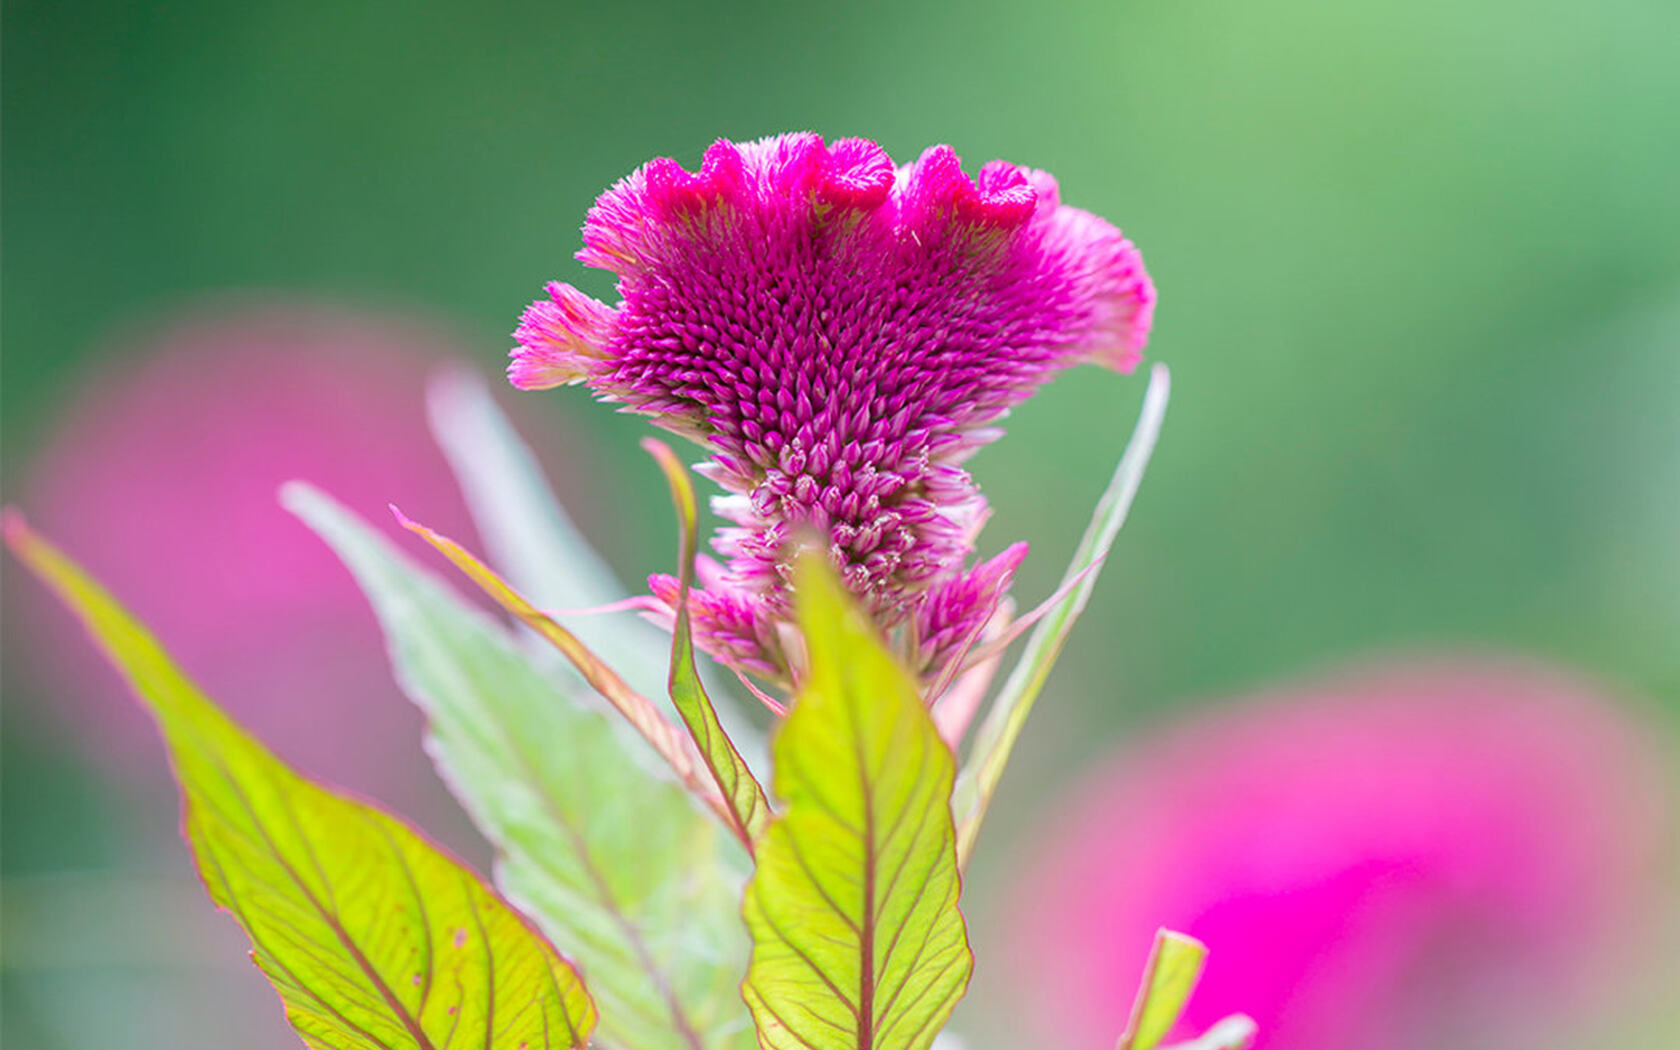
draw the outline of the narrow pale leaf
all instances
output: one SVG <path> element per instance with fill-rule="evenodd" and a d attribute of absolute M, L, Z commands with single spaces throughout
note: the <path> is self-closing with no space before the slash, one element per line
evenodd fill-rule
<path fill-rule="evenodd" d="M 283 501 L 337 551 L 367 593 L 385 631 L 399 682 L 428 718 L 428 749 L 451 788 L 498 851 L 497 880 L 503 891 L 581 962 L 602 1012 L 600 1039 L 615 1050 L 741 1050 L 752 1045 L 751 1025 L 737 989 L 747 958 L 746 934 L 737 912 L 746 859 L 717 822 L 692 804 L 640 738 L 569 690 L 586 688 L 574 678 L 545 674 L 506 630 L 412 562 L 356 516 L 307 486 L 291 485 Z"/>
<path fill-rule="evenodd" d="M 183 800 L 183 824 L 211 898 L 236 918 L 251 939 L 254 959 L 280 992 L 290 1021 L 307 1045 L 318 1050 L 439 1050 L 457 1044 L 500 1050 L 583 1048 L 595 1024 L 595 1010 L 576 971 L 474 876 L 399 821 L 373 807 L 344 797 L 299 776 L 236 725 L 178 671 L 164 651 L 127 612 L 65 556 L 14 517 L 6 520 L 5 537 L 22 559 L 70 606 L 157 721 L 167 741 Z"/>
<path fill-rule="evenodd" d="M 546 610 L 588 610 L 616 603 L 630 594 L 588 542 L 554 494 L 530 448 L 521 439 L 480 377 L 462 368 L 441 373 L 429 384 L 428 405 L 433 434 L 451 464 L 486 550 L 488 564 L 535 607 Z M 665 687 L 670 640 L 664 631 L 635 615 L 551 615 L 642 696 L 657 697 Z M 700 673 L 722 724 L 750 767 L 766 770 L 765 740 L 727 690 L 721 689 L 704 665 Z M 571 675 L 571 665 L 546 645 L 543 654 Z"/>
<path fill-rule="evenodd" d="M 461 368 L 439 374 L 428 386 L 428 409 L 432 431 L 452 467 L 487 553 L 487 561 L 520 593 L 542 609 L 588 609 L 618 601 L 629 593 L 556 500 L 536 460 L 477 376 Z M 604 662 L 620 670 L 633 689 L 649 697 L 662 687 L 668 643 L 663 631 L 637 617 L 556 617 Z"/>
<path fill-rule="evenodd" d="M 1126 1030 L 1119 1040 L 1117 1050 L 1154 1050 L 1176 1023 L 1199 977 L 1207 955 L 1206 947 L 1198 940 L 1162 928 L 1157 932 Z"/>
<path fill-rule="evenodd" d="M 536 608 L 457 542 L 409 519 L 393 508 L 400 523 L 447 557 L 491 598 L 563 654 L 594 691 L 612 705 L 666 763 L 681 783 L 715 811 L 727 826 L 736 831 L 750 850 L 750 840 L 745 838 L 725 800 L 714 791 L 710 779 L 702 770 L 690 742 L 649 699 L 629 687 L 617 672 L 600 660 L 556 620 Z"/>
<path fill-rule="evenodd" d="M 771 809 L 762 787 L 724 729 L 697 673 L 690 627 L 689 595 L 697 552 L 696 528 L 697 508 L 695 496 L 684 467 L 667 445 L 650 439 L 643 443 L 667 477 L 679 523 L 679 591 L 673 634 L 669 681 L 669 694 L 727 806 L 738 833 L 750 850 L 771 817 Z"/>
<path fill-rule="evenodd" d="M 967 986 L 973 963 L 958 902 L 960 885 L 949 802 L 955 762 L 919 697 L 915 682 L 891 657 L 821 558 L 805 558 L 795 586 L 811 666 L 804 686 L 773 743 L 775 788 L 787 807 L 760 841 L 757 872 L 749 884 L 743 910 L 755 944 L 744 992 L 766 1050 L 920 1050 L 931 1044 Z"/>
<path fill-rule="evenodd" d="M 1088 602 L 1097 581 L 1099 568 L 1122 528 L 1158 438 L 1170 391 L 1170 377 L 1166 366 L 1158 364 L 1152 370 L 1140 417 L 1114 474 L 1097 507 L 1062 581 L 1066 594 L 1044 616 L 1030 636 L 1020 660 L 1007 679 L 979 731 L 970 757 L 957 787 L 954 805 L 958 822 L 958 852 L 961 864 L 967 866 L 982 822 L 1027 717 L 1073 627 Z"/>

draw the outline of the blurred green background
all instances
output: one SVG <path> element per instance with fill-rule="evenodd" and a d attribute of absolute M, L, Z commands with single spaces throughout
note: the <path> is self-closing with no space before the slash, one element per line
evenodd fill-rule
<path fill-rule="evenodd" d="M 1353 656 L 1422 647 L 1514 649 L 1578 667 L 1680 715 L 1680 6 L 1666 0 L 1419 2 L 959 3 L 739 4 L 157 3 L 7 1 L 4 8 L 4 474 L 7 498 L 78 383 L 123 383 L 123 360 L 95 357 L 110 333 L 209 293 L 258 288 L 440 319 L 466 335 L 487 375 L 500 368 L 516 314 L 552 276 L 605 296 L 609 282 L 571 260 L 582 216 L 598 191 L 654 154 L 696 162 L 709 140 L 804 128 L 877 138 L 901 161 L 942 140 L 975 165 L 996 155 L 1056 172 L 1066 200 L 1114 219 L 1141 247 L 1162 294 L 1150 359 L 1171 363 L 1176 389 L 1162 445 L 1133 518 L 1007 782 L 990 848 L 1001 854 L 1041 801 L 1125 732 L 1162 711 L 1305 673 Z M 996 509 L 987 550 L 1018 536 L 1035 545 L 1017 593 L 1048 592 L 1132 424 L 1143 382 L 1082 370 L 1016 412 L 1009 437 L 972 464 Z M 54 872 L 184 871 L 135 848 L 131 810 L 57 743 L 10 716 L 5 737 L 4 878 L 52 901 Z M 6 955 L 6 1034 L 23 1047 L 140 1046 L 151 991 L 207 988 L 200 958 L 135 949 L 88 959 Z M 527 398 L 589 441 L 568 500 L 613 523 L 602 545 L 632 579 L 668 558 L 667 513 L 633 442 L 639 426 L 573 392 Z M 56 944 L 47 903 L 10 892 L 7 930 Z M 107 998 L 113 1024 L 63 1018 L 88 988 Z M 31 687 L 11 675 L 7 708 L 22 706 Z M 98 903 L 78 907 L 79 929 L 99 926 Z M 218 924 L 183 902 L 181 924 Z"/>

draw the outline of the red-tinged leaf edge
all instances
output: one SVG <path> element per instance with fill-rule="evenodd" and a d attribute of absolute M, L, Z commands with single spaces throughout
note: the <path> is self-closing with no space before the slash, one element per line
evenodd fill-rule
<path fill-rule="evenodd" d="M 19 511 L 9 507 L 0 509 L 0 538 L 82 625 L 97 649 L 110 661 L 165 737 L 181 795 L 181 834 L 193 854 L 200 878 L 217 909 L 232 916 L 252 940 L 252 959 L 281 993 L 291 1020 L 296 1002 L 280 982 L 287 979 L 294 993 L 301 987 L 279 955 L 265 959 L 244 910 L 223 873 L 213 877 L 214 858 L 201 856 L 192 788 L 180 778 L 180 740 L 223 735 L 276 775 L 375 821 L 388 841 L 392 831 L 411 838 L 415 846 L 450 867 L 474 891 L 501 909 L 544 955 L 551 982 L 559 970 L 582 1002 L 580 1016 L 573 1015 L 558 984 L 552 986 L 571 1050 L 586 1050 L 596 1021 L 594 1005 L 575 966 L 551 946 L 530 920 L 479 879 L 463 861 L 402 819 L 353 794 L 296 773 L 185 678 L 158 642 L 102 587 L 57 546 L 33 530 Z M 386 980 L 339 925 L 340 917 L 326 908 L 300 879 L 299 895 L 319 910 L 322 921 L 339 933 L 341 947 L 419 1050 L 432 1050 L 434 1043 L 417 1016 L 395 998 Z M 205 757 L 219 763 L 210 743 L 198 743 Z M 317 1001 L 330 1012 L 334 1005 L 316 992 Z M 344 1021 L 369 1039 L 374 1038 L 342 1015 Z M 275 861 L 290 870 L 276 846 Z M 117 638 L 127 638 L 127 644 L 119 649 Z M 517 1050 L 531 1048 L 524 1040 Z"/>
<path fill-rule="evenodd" d="M 774 740 L 775 785 L 785 807 L 765 833 L 742 907 L 755 946 L 742 992 L 752 1010 L 763 1050 L 927 1050 L 966 990 L 973 964 L 959 903 L 961 890 L 950 801 L 956 765 L 909 673 L 893 656 L 820 553 L 801 555 L 794 590 L 810 663 L 802 688 Z"/>
<path fill-rule="evenodd" d="M 394 505 L 389 508 L 400 525 L 419 536 L 450 561 L 495 602 L 560 651 L 596 691 L 611 704 L 669 766 L 679 781 L 739 836 L 739 826 L 729 804 L 713 788 L 710 777 L 703 775 L 690 742 L 650 701 L 635 690 L 552 617 L 540 611 L 458 542 L 408 518 Z"/>

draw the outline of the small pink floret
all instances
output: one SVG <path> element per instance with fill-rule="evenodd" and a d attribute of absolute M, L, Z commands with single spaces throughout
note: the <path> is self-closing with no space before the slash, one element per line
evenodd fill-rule
<path fill-rule="evenodd" d="M 533 390 L 580 382 L 587 377 L 590 362 L 597 359 L 596 349 L 606 338 L 614 318 L 614 310 L 565 284 L 551 281 L 547 287 L 550 299 L 536 301 L 525 311 L 514 334 L 518 343 L 507 372 L 512 385 L 521 389 Z"/>

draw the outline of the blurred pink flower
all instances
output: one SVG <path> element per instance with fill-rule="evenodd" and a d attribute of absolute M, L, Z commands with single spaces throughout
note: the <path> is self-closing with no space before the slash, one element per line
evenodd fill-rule
<path fill-rule="evenodd" d="M 1626 964 L 1641 924 L 1654 924 L 1668 845 L 1669 797 L 1663 762 L 1644 732 L 1582 682 L 1524 665 L 1461 662 L 1380 668 L 1202 715 L 1135 743 L 1073 790 L 1036 846 L 1010 897 L 1008 944 L 999 952 L 1043 1045 L 1073 1049 L 1111 1046 L 1122 1025 L 1155 926 L 1165 924 L 1208 942 L 1210 963 L 1180 1032 L 1196 1033 L 1229 1012 L 1244 1011 L 1260 1022 L 1259 1050 L 1405 1050 L 1536 1046 L 1548 1030 L 1578 1021 L 1604 980 Z"/>
<path fill-rule="evenodd" d="M 395 689 L 378 628 L 349 574 L 322 542 L 276 503 L 276 486 L 293 477 L 312 481 L 394 534 L 386 504 L 395 501 L 452 534 L 471 535 L 470 522 L 445 461 L 427 432 L 424 377 L 460 351 L 436 332 L 407 322 L 304 306 L 258 305 L 192 314 L 138 344 L 113 347 L 35 459 L 22 501 L 41 528 L 81 559 L 146 620 L 194 676 L 239 718 L 300 767 L 413 812 L 434 808 L 443 798 L 419 749 L 420 718 Z M 103 763 L 160 783 L 164 769 L 150 725 L 62 612 L 29 587 L 11 634 L 38 694 Z"/>

